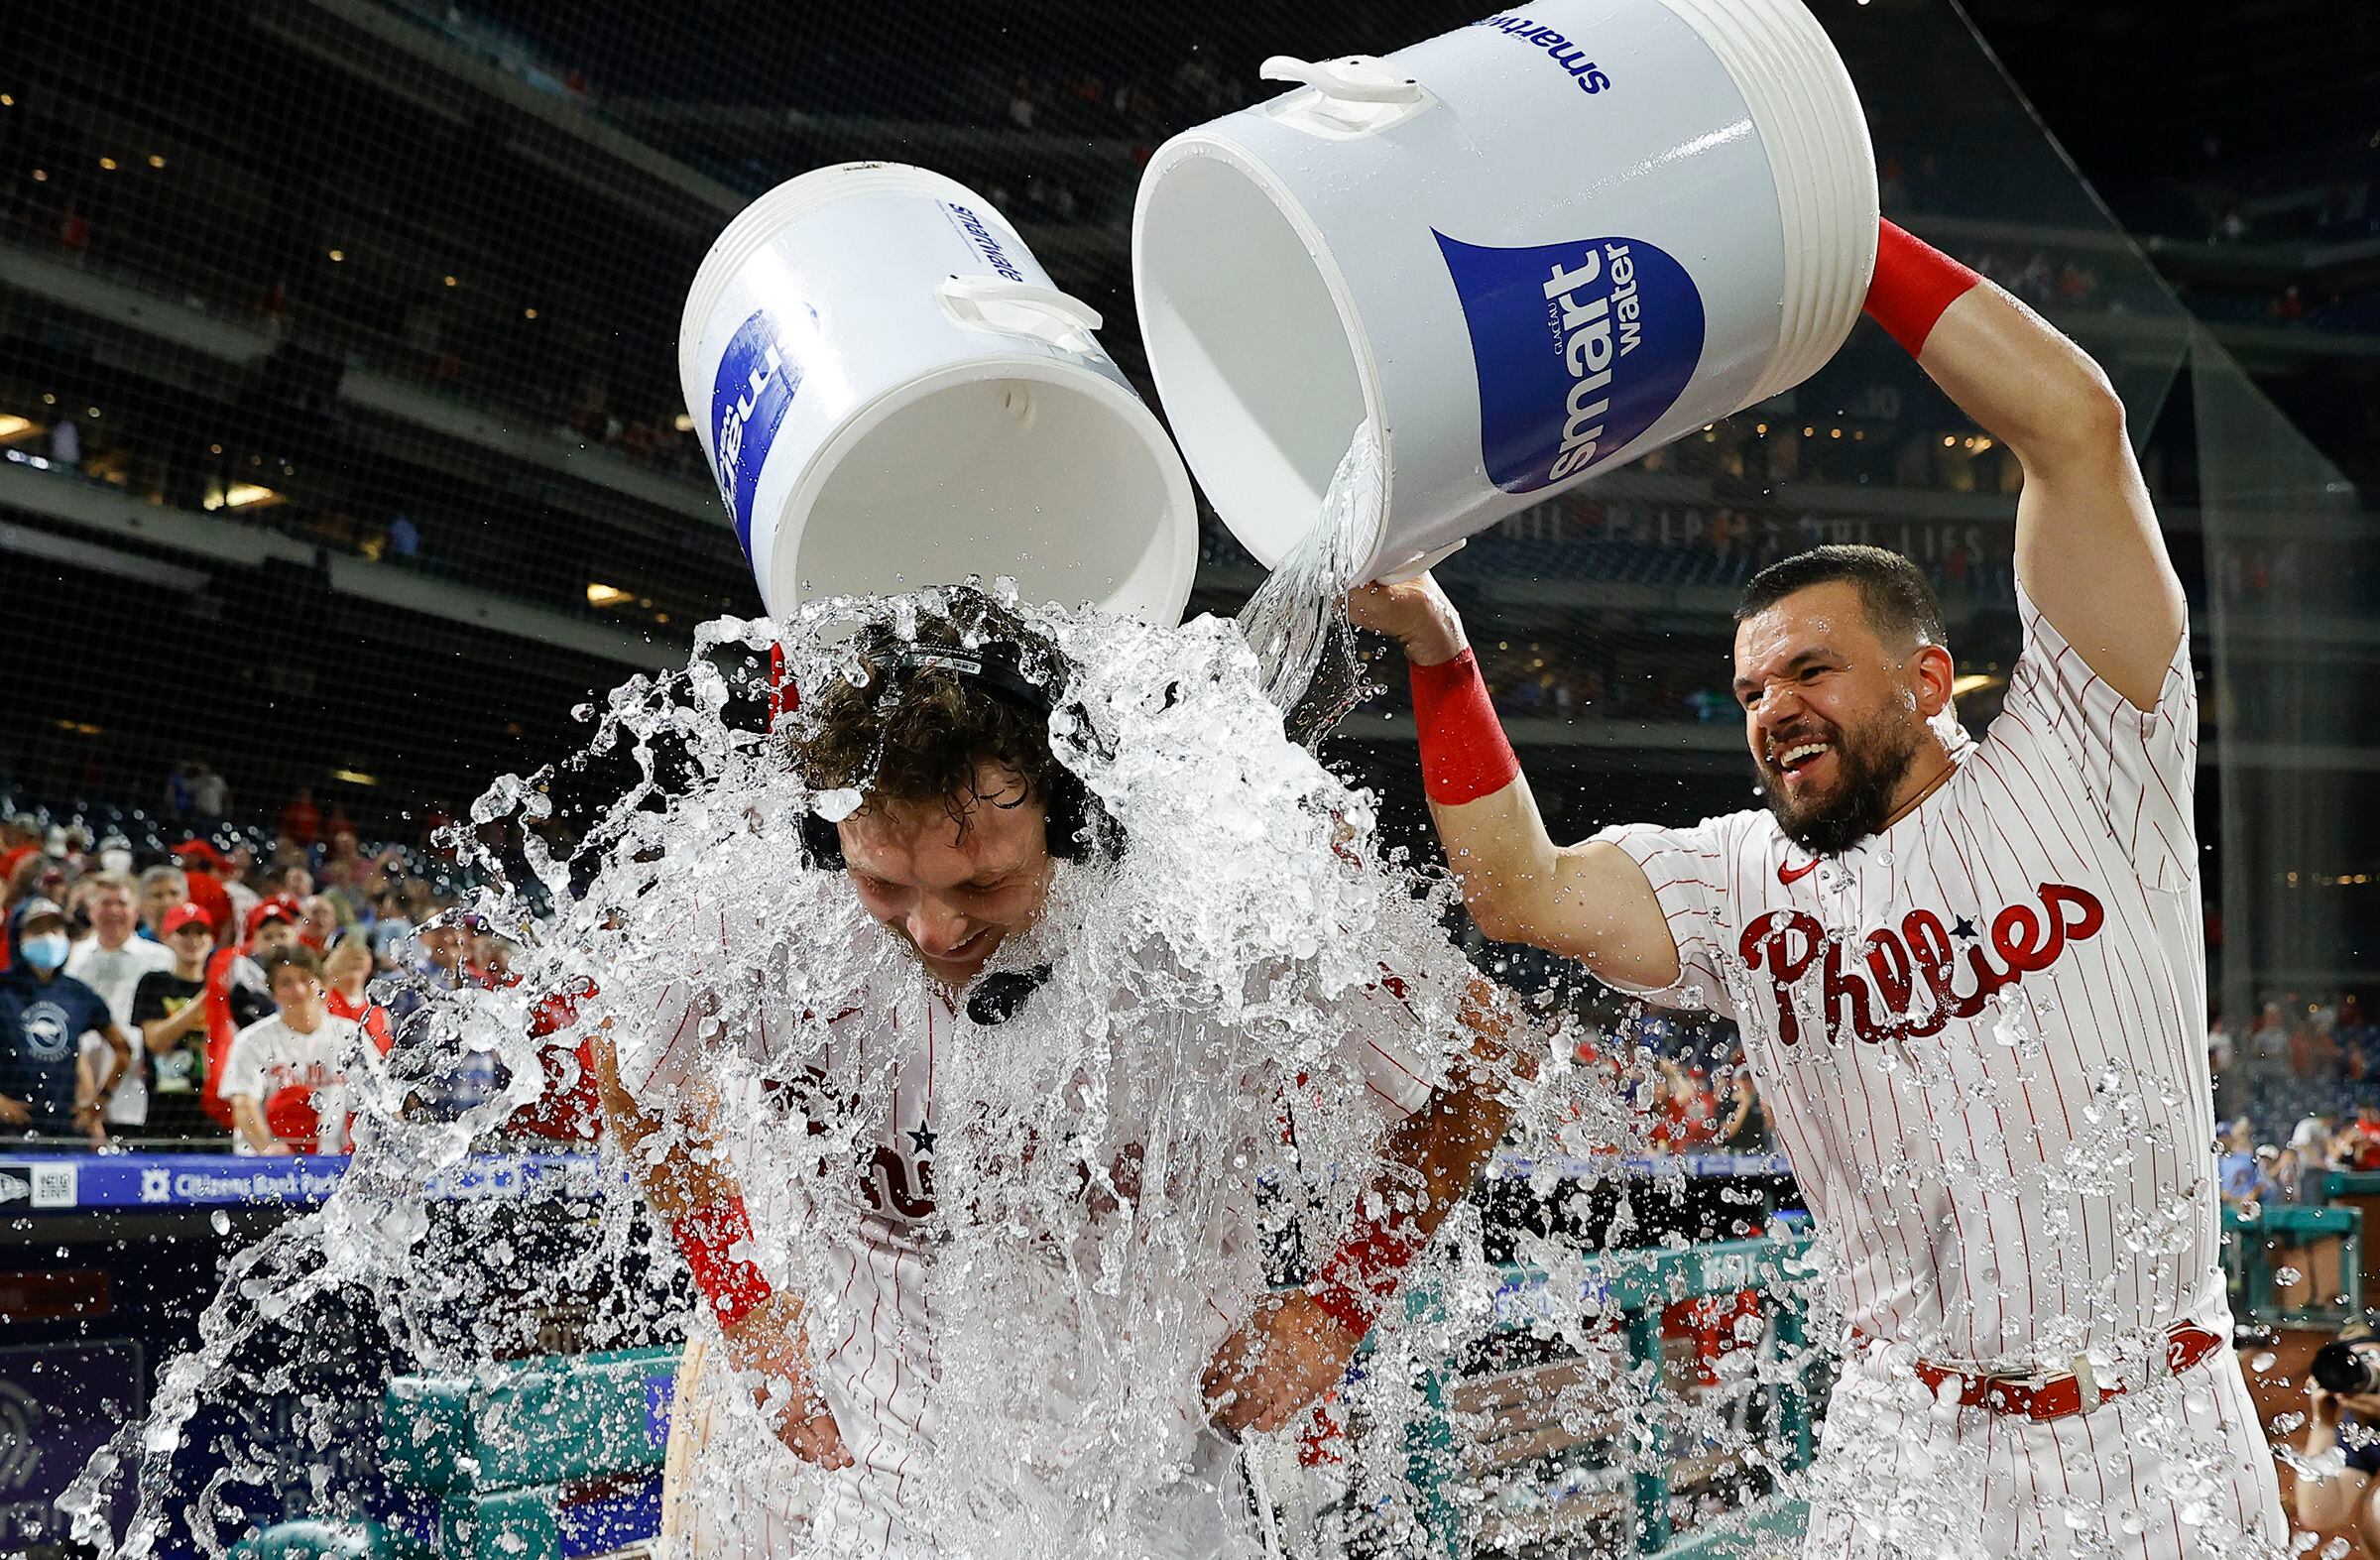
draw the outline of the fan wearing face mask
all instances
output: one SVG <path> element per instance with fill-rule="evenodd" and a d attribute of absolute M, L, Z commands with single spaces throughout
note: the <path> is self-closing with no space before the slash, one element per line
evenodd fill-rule
<path fill-rule="evenodd" d="M 131 1063 L 131 1046 L 100 996 L 83 982 L 62 973 L 71 949 L 65 914 L 56 902 L 36 896 L 20 902 L 9 918 L 10 967 L 0 974 L 0 1131 L 47 1137 L 80 1137 L 96 1148 L 106 1142 L 103 1112 Z M 89 1071 L 78 1066 L 80 1038 L 87 1032 L 99 1033 L 109 1053 L 103 1066 Z"/>

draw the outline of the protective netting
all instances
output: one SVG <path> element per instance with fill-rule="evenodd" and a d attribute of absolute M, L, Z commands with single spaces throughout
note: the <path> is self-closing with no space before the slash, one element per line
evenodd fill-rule
<path fill-rule="evenodd" d="M 955 175 L 1012 218 L 1061 285 L 1106 311 L 1103 342 L 1146 394 L 1125 231 L 1138 164 L 1164 135 L 1260 96 L 1264 55 L 1383 52 L 1475 18 L 1471 8 L 1407 3 L 1218 18 L 1046 6 L 962 18 L 728 5 L 658 11 L 326 0 L 294 9 L 80 4 L 18 18 L 0 76 L 0 557 L 27 610 L 0 615 L 0 657 L 44 674 L 0 680 L 0 791 L 153 854 L 193 820 L 160 797 L 178 761 L 203 758 L 228 780 L 230 817 L 265 834 L 298 784 L 409 843 L 422 814 L 470 812 L 477 914 L 522 943 L 521 983 L 430 993 L 415 1043 L 360 1109 L 381 1130 L 336 1204 L 250 1250 L 126 1451 L 171 1553 L 302 1514 L 387 1515 L 420 1497 L 379 1445 L 387 1380 L 508 1383 L 523 1360 L 683 1344 L 683 1279 L 608 1159 L 520 1200 L 458 1194 L 478 1154 L 521 1146 L 516 1114 L 584 1066 L 539 1008 L 588 978 L 565 1036 L 674 974 L 690 903 L 770 904 L 809 940 L 762 937 L 740 978 L 769 983 L 715 1032 L 741 1043 L 764 1009 L 787 1020 L 753 1057 L 723 1044 L 717 1087 L 762 1098 L 827 1064 L 811 999 L 894 968 L 792 848 L 800 787 L 762 761 L 753 667 L 774 635 L 736 624 L 684 674 L 697 625 L 758 603 L 678 406 L 673 343 L 685 285 L 710 238 L 753 196 L 820 163 L 892 156 Z M 1097 942 L 955 1086 L 1000 1132 L 938 1184 L 938 1208 L 967 1210 L 932 1283 L 950 1399 L 974 1417 L 916 1513 L 995 1552 L 1060 1553 L 1151 1527 L 1146 1503 L 1034 1545 L 1090 1488 L 1154 1492 L 1216 1462 L 1183 1395 L 1195 1357 L 1264 1284 L 1302 1279 L 1377 1159 L 1353 1111 L 1319 1107 L 1288 1162 L 1270 1098 L 1328 1060 L 1302 1001 L 1341 1001 L 1395 955 L 1455 984 L 1438 917 L 1526 1005 L 1540 1076 L 1516 1139 L 1423 1262 L 1358 1382 L 1258 1465 L 1293 1553 L 1628 1553 L 1748 1516 L 1778 1524 L 1743 1553 L 1796 1553 L 1811 1443 L 1835 1368 L 1828 1257 L 1775 1217 L 1780 1177 L 1619 1169 L 1634 1152 L 1774 1146 L 1726 1022 L 1643 1012 L 1549 956 L 1480 944 L 1434 878 L 1401 688 L 1357 710 L 1311 761 L 1285 742 L 1227 627 L 1213 620 L 1168 645 L 1107 625 L 1061 624 L 1152 770 L 1089 749 L 1132 844 L 1059 900 L 1061 915 L 1117 917 L 1107 881 L 1128 867 L 1161 889 Z M 2124 400 L 2190 599 L 2209 736 L 2200 793 L 2225 1018 L 2326 1005 L 2353 977 L 2367 861 L 2354 672 L 2370 528 L 2351 492 L 2186 312 L 2057 150 L 1951 0 L 1817 3 L 1870 111 L 1887 213 L 2016 292 L 2102 361 Z M 1759 565 L 1819 540 L 1876 540 L 1920 560 L 1946 598 L 1969 730 L 1986 731 L 2019 646 L 2010 557 L 2016 463 L 1865 326 L 1816 380 L 1480 537 L 1443 570 L 1557 836 L 1636 818 L 1680 822 L 1749 804 L 1726 667 L 1733 592 Z M 737 1151 L 871 1161 L 892 1080 L 849 1056 L 800 1130 L 755 1113 Z M 1262 575 L 1209 515 L 1196 608 L 1236 611 Z M 2319 1101 L 2277 1052 L 2238 1097 L 2267 1137 Z M 723 1431 L 710 1500 L 750 1477 L 798 1485 L 747 1419 Z M 1934 1469 L 1895 1467 L 1897 1543 L 1941 1537 Z M 1081 1197 L 1130 1141 L 1171 1207 Z M 2212 1409 L 2178 1390 L 2139 1403 L 2143 1442 L 2182 1438 Z M 407 1103 L 465 1070 L 505 1080 L 457 1121 Z M 536 1449 L 545 1426 L 495 1396 L 478 1425 L 492 1451 Z M 1884 1459 L 1913 1403 L 1828 1419 Z M 1148 1098 L 1150 1078 L 1251 1068 L 1263 1085 Z M 1163 1270 L 1213 1307 L 1158 1315 L 1133 1281 Z M 1279 964 L 1302 973 L 1259 1013 L 1227 976 Z M 1219 877 L 1252 833 L 1278 851 L 1278 876 Z M 1026 1135 L 1080 1147 L 1016 1172 Z M 2141 1105 L 2137 1079 L 2105 1102 L 2118 1135 Z M 1098 1328 L 1044 1326 L 1059 1306 L 1087 1305 Z M 1229 780 L 1247 790 L 1233 805 L 1183 806 Z M 1166 706 L 1162 689 L 1196 667 L 1200 697 Z M 1195 940 L 1195 907 L 1240 914 Z M 1099 1102 L 1066 1086 L 1095 1059 Z M 593 694 L 602 736 L 569 718 Z"/>

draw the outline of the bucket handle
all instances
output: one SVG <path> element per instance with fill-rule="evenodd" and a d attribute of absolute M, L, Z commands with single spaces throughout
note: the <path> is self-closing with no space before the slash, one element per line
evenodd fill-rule
<path fill-rule="evenodd" d="M 1104 320 L 1099 310 L 1054 288 L 987 276 L 951 276 L 936 291 L 951 318 L 967 327 L 1011 334 L 1024 334 L 1070 349 L 1083 349 Z"/>
<path fill-rule="evenodd" d="M 1287 56 L 1267 58 L 1258 68 L 1261 79 L 1299 83 L 1313 88 L 1324 96 L 1344 101 L 1389 105 L 1407 105 L 1419 102 L 1427 94 L 1415 79 L 1390 77 L 1381 70 L 1381 62 L 1369 57 L 1351 57 L 1348 60 L 1310 61 Z M 1349 66 L 1364 67 L 1362 75 Z"/>

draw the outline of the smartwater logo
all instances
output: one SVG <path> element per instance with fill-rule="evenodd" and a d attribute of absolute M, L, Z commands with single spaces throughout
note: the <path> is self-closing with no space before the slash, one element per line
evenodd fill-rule
<path fill-rule="evenodd" d="M 1502 15 L 1480 20 L 1470 25 L 1500 31 L 1515 39 L 1544 50 L 1551 60 L 1570 73 L 1582 91 L 1592 95 L 1610 87 L 1611 80 L 1587 54 L 1585 47 L 1575 43 L 1559 32 L 1542 26 L 1528 18 L 1514 15 Z"/>
<path fill-rule="evenodd" d="M 1699 366 L 1707 327 L 1700 294 L 1680 263 L 1655 246 L 1619 236 L 1525 248 L 1478 247 L 1436 234 L 1470 329 L 1480 390 L 1483 457 L 1489 477 L 1502 491 L 1533 492 L 1584 474 L 1639 437 L 1673 407 Z"/>
<path fill-rule="evenodd" d="M 711 418 L 714 432 L 715 476 L 746 555 L 751 555 L 752 501 L 770 444 L 801 381 L 801 365 L 786 361 L 768 310 L 756 310 L 737 331 L 722 356 L 715 378 Z"/>
<path fill-rule="evenodd" d="M 996 273 L 1010 281 L 1021 283 L 1026 280 L 1022 272 L 1007 255 L 1004 247 L 980 216 L 971 208 L 961 203 L 942 201 L 943 206 L 951 221 Z"/>

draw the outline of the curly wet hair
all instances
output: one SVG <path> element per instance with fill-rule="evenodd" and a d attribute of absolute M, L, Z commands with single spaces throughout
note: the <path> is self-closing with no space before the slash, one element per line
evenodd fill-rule
<path fill-rule="evenodd" d="M 1050 748 L 1047 709 L 1035 706 L 1030 690 L 1046 687 L 1050 704 L 1063 686 L 1064 663 L 1057 650 L 1009 608 L 982 590 L 962 588 L 939 593 L 916 611 L 913 638 L 889 623 L 871 624 L 856 640 L 864 680 L 832 679 L 812 697 L 805 691 L 787 739 L 794 771 L 812 790 L 858 789 L 870 806 L 942 802 L 957 819 L 980 800 L 1014 806 L 1027 797 L 1046 800 L 1062 767 Z M 989 677 L 913 661 L 919 652 L 987 661 L 995 668 Z M 987 761 L 1013 775 L 1023 787 L 985 795 L 978 788 L 978 771 Z"/>

